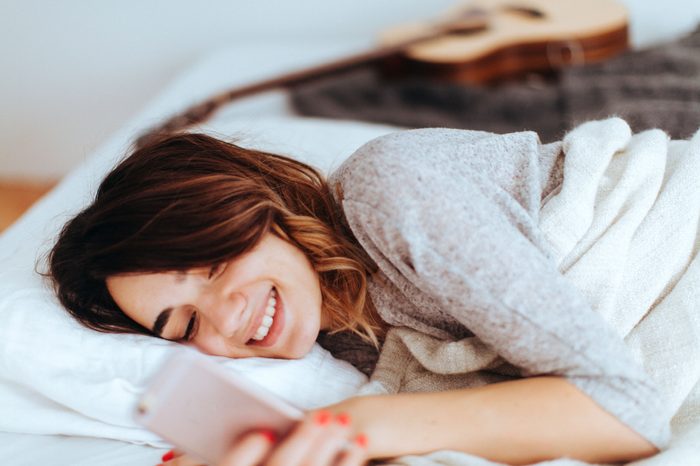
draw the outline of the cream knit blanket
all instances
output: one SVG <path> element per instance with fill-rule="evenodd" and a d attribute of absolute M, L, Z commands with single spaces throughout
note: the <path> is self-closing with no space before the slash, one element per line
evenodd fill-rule
<path fill-rule="evenodd" d="M 551 246 L 551 255 L 562 273 L 576 285 L 592 304 L 621 335 L 662 391 L 675 414 L 672 420 L 673 437 L 670 448 L 651 458 L 632 463 L 636 466 L 683 465 L 700 464 L 700 263 L 697 258 L 700 209 L 700 131 L 689 141 L 672 141 L 659 129 L 632 135 L 629 126 L 618 117 L 607 120 L 588 122 L 571 131 L 564 139 L 564 178 L 561 188 L 544 200 L 540 214 L 540 226 Z M 390 393 L 475 386 L 488 382 L 482 370 L 498 363 L 497 355 L 473 337 L 455 342 L 442 341 L 407 328 L 394 328 L 389 332 L 374 374 L 359 394 Z M 456 451 L 439 451 L 420 456 L 404 456 L 386 464 L 414 466 L 493 466 L 497 463 Z M 565 466 L 586 464 L 572 459 L 561 459 L 538 464 Z"/>

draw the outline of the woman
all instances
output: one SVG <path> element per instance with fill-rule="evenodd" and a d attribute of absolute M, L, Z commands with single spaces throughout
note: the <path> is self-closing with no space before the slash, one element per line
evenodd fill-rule
<path fill-rule="evenodd" d="M 501 382 L 470 388 L 435 389 L 422 393 L 354 397 L 310 414 L 289 437 L 278 440 L 261 431 L 236 439 L 224 465 L 357 465 L 375 459 L 447 449 L 462 451 L 495 461 L 522 464 L 565 456 L 592 462 L 620 462 L 653 455 L 668 442 L 668 421 L 655 387 L 628 352 L 619 336 L 601 319 L 547 258 L 545 241 L 537 232 L 537 213 L 542 202 L 562 180 L 561 144 L 540 145 L 534 132 L 499 136 L 479 132 L 434 129 L 399 132 L 370 142 L 355 153 L 326 181 L 314 169 L 287 158 L 242 148 L 199 133 L 155 137 L 119 164 L 100 185 L 95 201 L 65 226 L 50 256 L 51 272 L 61 303 L 83 324 L 99 331 L 141 333 L 190 344 L 207 353 L 230 357 L 300 358 L 308 352 L 321 331 L 355 333 L 379 349 L 389 328 L 406 327 L 450 341 L 473 335 L 498 352 L 512 370 Z M 186 456 L 168 457 L 166 464 L 195 464 Z M 501 160 L 485 157 L 495 147 L 506 156 Z"/>

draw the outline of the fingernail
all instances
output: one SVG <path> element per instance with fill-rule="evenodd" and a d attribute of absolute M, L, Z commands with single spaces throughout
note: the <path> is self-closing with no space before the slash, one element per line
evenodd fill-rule
<path fill-rule="evenodd" d="M 259 432 L 271 443 L 275 443 L 277 439 L 277 435 L 273 431 L 269 430 L 263 430 Z"/>
<path fill-rule="evenodd" d="M 174 451 L 172 450 L 170 450 L 162 456 L 162 461 L 165 462 L 166 462 L 174 458 Z"/>
<path fill-rule="evenodd" d="M 323 410 L 318 412 L 317 412 L 314 419 L 316 424 L 320 425 L 324 425 L 328 423 L 330 421 L 331 417 L 331 413 L 328 411 Z"/>
<path fill-rule="evenodd" d="M 368 443 L 368 439 L 367 439 L 366 435 L 361 433 L 356 436 L 354 440 L 356 444 L 363 448 L 366 448 Z"/>
<path fill-rule="evenodd" d="M 351 422 L 351 416 L 346 413 L 341 413 L 336 416 L 335 421 L 344 426 L 348 426 Z"/>

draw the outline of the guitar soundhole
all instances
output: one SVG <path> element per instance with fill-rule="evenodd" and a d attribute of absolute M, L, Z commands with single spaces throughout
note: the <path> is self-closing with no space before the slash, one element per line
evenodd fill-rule
<path fill-rule="evenodd" d="M 506 11 L 517 14 L 532 19 L 544 19 L 546 16 L 544 12 L 535 8 L 531 7 L 516 5 L 507 5 L 502 8 Z"/>

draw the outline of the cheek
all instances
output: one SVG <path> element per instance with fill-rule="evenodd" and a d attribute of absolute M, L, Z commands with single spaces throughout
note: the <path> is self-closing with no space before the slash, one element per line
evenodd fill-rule
<path fill-rule="evenodd" d="M 298 267 L 296 272 L 298 277 L 303 277 L 303 283 L 306 293 L 320 302 L 321 296 L 319 275 L 308 260 L 299 261 Z"/>
<path fill-rule="evenodd" d="M 227 350 L 225 343 L 216 332 L 212 332 L 208 325 L 205 323 L 203 318 L 201 318 L 200 328 L 192 341 L 182 343 L 187 346 L 195 348 L 206 354 L 220 356 L 227 356 L 226 352 Z"/>
<path fill-rule="evenodd" d="M 215 356 L 233 357 L 226 346 L 221 340 L 214 337 L 208 337 L 197 338 L 194 342 L 186 343 L 186 345 L 195 348 L 204 353 Z"/>

